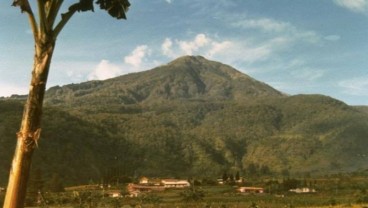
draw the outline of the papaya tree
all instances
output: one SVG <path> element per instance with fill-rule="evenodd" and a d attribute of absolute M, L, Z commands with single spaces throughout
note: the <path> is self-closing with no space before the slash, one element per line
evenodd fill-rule
<path fill-rule="evenodd" d="M 32 157 L 34 150 L 37 146 L 41 133 L 41 119 L 43 102 L 50 65 L 57 38 L 64 27 L 75 13 L 79 12 L 94 11 L 94 5 L 98 5 L 100 9 L 107 11 L 112 17 L 119 19 L 126 19 L 126 13 L 130 5 L 129 0 L 69 0 L 64 2 L 64 0 L 35 0 L 31 2 L 27 0 L 14 0 L 12 5 L 20 8 L 21 12 L 28 16 L 29 22 L 33 35 L 35 48 L 34 61 L 29 91 L 24 110 L 19 132 L 17 134 L 17 142 L 11 167 L 7 189 L 3 208 L 22 208 L 24 204 L 27 183 L 29 175 Z M 65 2 L 70 5 L 63 14 L 60 10 Z M 37 13 L 34 13 L 34 8 Z"/>

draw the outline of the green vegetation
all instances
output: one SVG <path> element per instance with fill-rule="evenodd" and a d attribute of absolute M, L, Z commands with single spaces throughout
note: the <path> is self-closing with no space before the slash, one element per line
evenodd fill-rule
<path fill-rule="evenodd" d="M 31 205 L 36 204 L 41 189 L 42 197 L 50 206 L 71 207 L 133 207 L 137 205 L 144 207 L 282 207 L 328 207 L 334 205 L 342 207 L 364 207 L 368 202 L 367 158 L 368 154 L 368 112 L 366 106 L 352 107 L 332 98 L 321 95 L 306 95 L 286 96 L 270 87 L 236 71 L 227 66 L 198 57 L 184 57 L 169 64 L 147 72 L 132 74 L 104 81 L 96 81 L 51 88 L 47 93 L 43 119 L 41 140 L 38 147 L 41 151 L 35 151 L 27 201 Z M 140 176 L 156 177 L 199 178 L 194 183 L 196 189 L 180 190 L 170 190 L 145 194 L 135 198 L 109 198 L 103 190 L 70 191 L 64 187 L 82 184 L 111 184 L 126 194 L 125 185 Z M 15 140 L 24 101 L 23 95 L 0 100 L 0 188 L 5 186 Z M 234 186 L 240 178 L 245 179 L 244 186 L 265 187 L 266 195 L 244 195 L 236 192 Z M 311 187 L 318 191 L 314 194 L 302 194 L 288 193 L 289 188 Z M 218 178 L 225 179 L 225 186 L 215 185 Z M 4 199 L 0 193 L 0 205 Z"/>
<path fill-rule="evenodd" d="M 134 176 L 221 178 L 224 172 L 235 177 L 237 173 L 248 178 L 255 178 L 263 176 L 303 177 L 367 169 L 368 143 L 368 114 L 364 113 L 365 107 L 352 107 L 332 98 L 321 95 L 306 95 L 286 96 L 270 87 L 247 76 L 226 65 L 206 60 L 201 57 L 183 57 L 168 64 L 146 72 L 132 74 L 104 81 L 95 81 L 52 88 L 47 91 L 40 144 L 34 156 L 33 169 L 41 170 L 45 183 L 57 174 L 64 186 L 94 182 L 113 183 L 118 184 Z M 13 98 L 0 100 L 0 187 L 5 185 L 15 141 L 14 137 L 21 116 L 23 96 L 14 96 Z"/>
<path fill-rule="evenodd" d="M 137 197 L 124 197 L 127 194 L 125 185 L 114 186 L 110 188 L 111 190 L 120 190 L 123 195 L 123 197 L 113 198 L 108 196 L 109 189 L 104 190 L 100 189 L 68 189 L 62 192 L 42 191 L 42 200 L 30 202 L 28 206 L 39 207 L 123 207 L 123 206 L 152 208 L 157 207 L 165 208 L 174 207 L 222 208 L 225 207 L 230 208 L 257 207 L 261 208 L 300 207 L 357 207 L 361 208 L 368 205 L 367 199 L 368 181 L 368 176 L 366 172 L 359 172 L 352 174 L 341 174 L 315 178 L 306 178 L 272 179 L 264 177 L 249 181 L 244 184 L 230 185 L 207 185 L 201 182 L 205 180 L 197 180 L 196 185 L 186 189 L 168 189 L 164 191 L 142 193 Z M 260 194 L 250 194 L 240 193 L 236 191 L 236 186 L 245 186 L 248 184 L 264 187 L 266 193 Z M 296 184 L 300 187 L 311 187 L 315 188 L 317 192 L 300 194 L 288 192 L 288 186 L 292 187 Z"/>

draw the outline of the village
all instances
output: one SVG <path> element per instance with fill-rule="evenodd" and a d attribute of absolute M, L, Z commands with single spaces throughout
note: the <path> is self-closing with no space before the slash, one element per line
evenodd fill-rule
<path fill-rule="evenodd" d="M 128 197 L 131 198 L 140 197 L 143 195 L 173 190 L 182 190 L 191 189 L 195 188 L 195 182 L 188 180 L 183 179 L 163 178 L 154 178 L 142 177 L 135 183 L 129 183 L 125 186 L 125 190 L 113 185 L 89 185 L 69 187 L 65 188 L 65 191 L 72 191 L 76 192 L 80 191 L 97 190 L 103 191 L 103 195 L 112 198 L 124 198 Z M 242 195 L 255 194 L 259 195 L 270 194 L 270 189 L 266 190 L 262 187 L 258 186 L 243 186 L 245 183 L 245 179 L 241 178 L 232 182 L 230 186 L 229 192 Z M 297 187 L 288 190 L 289 193 L 304 194 L 316 193 L 316 190 L 314 188 L 306 187 Z M 229 181 L 223 181 L 223 179 L 217 179 L 216 184 L 212 184 L 212 186 L 224 186 L 229 187 Z"/>
<path fill-rule="evenodd" d="M 294 205 L 301 205 L 306 206 L 342 204 L 352 203 L 363 203 L 367 202 L 365 189 L 358 189 L 350 184 L 356 184 L 360 187 L 366 187 L 366 177 L 359 177 L 331 176 L 327 178 L 288 178 L 278 179 L 271 177 L 260 177 L 244 178 L 242 177 L 223 180 L 223 178 L 213 179 L 195 179 L 147 177 L 142 176 L 128 182 L 118 181 L 107 183 L 91 183 L 87 185 L 70 186 L 66 187 L 60 192 L 54 192 L 46 190 L 40 190 L 34 196 L 31 192 L 27 193 L 27 201 L 28 207 L 56 206 L 67 207 L 78 205 L 82 207 L 120 207 L 124 205 L 129 205 L 128 207 L 170 207 L 175 204 L 179 207 L 191 207 L 188 205 L 203 204 L 203 207 L 225 207 L 278 207 Z M 0 188 L 0 196 L 4 198 L 5 188 Z"/>

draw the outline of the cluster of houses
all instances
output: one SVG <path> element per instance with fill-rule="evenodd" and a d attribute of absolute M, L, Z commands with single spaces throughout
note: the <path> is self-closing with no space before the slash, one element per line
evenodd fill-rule
<path fill-rule="evenodd" d="M 264 191 L 264 188 L 260 187 L 239 187 L 237 190 L 238 192 L 243 193 L 260 194 L 266 193 Z M 304 187 L 302 188 L 290 189 L 289 192 L 298 193 L 296 194 L 311 193 L 316 193 L 316 190 L 312 188 Z"/>
<path fill-rule="evenodd" d="M 127 190 L 129 193 L 131 198 L 132 197 L 137 197 L 140 193 L 144 192 L 159 191 L 163 191 L 167 189 L 179 188 L 185 188 L 190 187 L 190 184 L 188 180 L 172 179 L 149 179 L 145 177 L 142 177 L 139 182 L 138 184 L 131 183 L 127 185 Z"/>
<path fill-rule="evenodd" d="M 177 189 L 190 187 L 192 185 L 187 181 L 189 180 L 169 179 L 149 179 L 146 177 L 142 177 L 139 182 L 140 183 L 132 183 L 128 184 L 127 189 L 128 192 L 130 197 L 135 197 L 140 196 L 138 195 L 145 192 L 158 191 L 163 191 L 167 189 Z M 261 194 L 265 193 L 265 192 L 264 188 L 260 187 L 245 187 L 242 186 L 237 188 L 237 191 L 241 193 L 248 194 Z M 294 189 L 290 189 L 289 192 L 293 192 L 298 194 L 307 193 L 315 193 L 316 191 L 315 189 L 309 188 L 298 188 Z M 222 181 L 218 181 L 219 184 L 223 184 Z"/>
<path fill-rule="evenodd" d="M 157 192 L 164 191 L 168 189 L 180 189 L 187 188 L 191 186 L 190 182 L 188 180 L 174 179 L 162 179 L 156 178 L 150 179 L 146 177 L 142 177 L 138 183 L 129 183 L 127 186 L 128 197 L 137 197 L 144 193 L 151 192 Z M 86 189 L 93 190 L 104 189 L 104 195 L 114 198 L 118 198 L 123 197 L 121 190 L 110 189 L 110 185 L 106 190 L 103 186 L 95 185 L 86 185 L 82 186 L 66 188 L 66 190 L 70 189 L 69 191 L 87 190 Z M 237 192 L 244 194 L 264 194 L 265 192 L 264 188 L 260 187 L 246 186 L 241 186 L 236 189 Z M 294 189 L 290 189 L 289 192 L 300 194 L 307 193 L 315 193 L 317 190 L 310 188 L 298 188 Z M 222 181 L 218 181 L 218 184 L 223 184 Z"/>

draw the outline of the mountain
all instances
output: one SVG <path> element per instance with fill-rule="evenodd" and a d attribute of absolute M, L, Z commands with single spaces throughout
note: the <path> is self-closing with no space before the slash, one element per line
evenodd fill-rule
<path fill-rule="evenodd" d="M 148 71 L 126 75 L 103 81 L 95 81 L 50 88 L 46 93 L 42 136 L 39 149 L 35 154 L 34 167 L 41 168 L 47 178 L 54 173 L 64 176 L 64 181 L 68 184 L 86 183 L 90 180 L 113 179 L 124 176 L 195 177 L 220 177 L 224 171 L 231 172 L 239 171 L 244 175 L 252 176 L 266 174 L 324 174 L 340 172 L 363 170 L 368 168 L 368 114 L 365 106 L 354 107 L 327 96 L 319 95 L 302 95 L 288 96 L 226 65 L 197 56 L 184 56 L 167 64 Z M 17 99 L 8 99 L 0 101 L 0 163 L 1 170 L 0 185 L 5 182 L 15 141 L 15 133 L 21 116 L 22 98 L 17 95 Z"/>
<path fill-rule="evenodd" d="M 68 104 L 80 106 L 80 105 L 101 107 L 99 101 L 103 98 L 110 105 L 152 104 L 154 103 L 159 104 L 169 101 L 193 100 L 214 101 L 227 101 L 231 100 L 240 102 L 262 97 L 280 97 L 284 95 L 264 83 L 259 82 L 227 65 L 212 61 L 207 60 L 200 56 L 184 56 L 173 61 L 167 64 L 145 72 L 131 74 L 103 81 L 93 81 L 75 85 L 75 84 L 58 87 L 54 87 L 48 90 L 45 103 L 53 105 L 63 105 Z"/>

